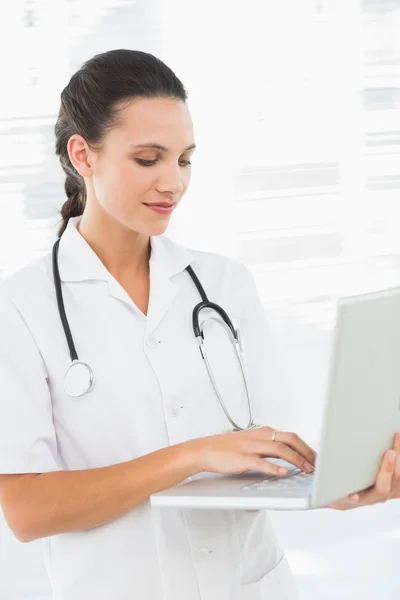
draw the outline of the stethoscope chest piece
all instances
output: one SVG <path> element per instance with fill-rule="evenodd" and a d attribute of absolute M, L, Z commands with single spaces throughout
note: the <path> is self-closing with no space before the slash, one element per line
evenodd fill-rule
<path fill-rule="evenodd" d="M 91 390 L 94 382 L 94 376 L 92 370 L 88 364 L 79 360 L 74 360 L 69 367 L 65 375 L 64 382 L 64 389 L 71 397 L 78 397 L 82 396 Z"/>
<path fill-rule="evenodd" d="M 186 268 L 203 300 L 194 307 L 192 315 L 193 332 L 199 346 L 200 352 L 221 407 L 227 418 L 233 431 L 239 431 L 244 430 L 232 418 L 222 397 L 212 372 L 204 343 L 204 324 L 210 320 L 216 321 L 225 328 L 233 345 L 243 379 L 248 409 L 248 421 L 244 428 L 248 429 L 257 426 L 253 420 L 249 394 L 249 387 L 243 359 L 243 350 L 240 337 L 240 333 L 225 311 L 217 304 L 209 301 L 205 292 L 197 276 L 189 264 Z M 65 374 L 64 383 L 64 391 L 72 397 L 81 397 L 92 389 L 94 382 L 93 371 L 89 365 L 79 359 L 74 343 L 67 317 L 64 304 L 61 281 L 58 264 L 58 253 L 60 238 L 53 245 L 52 258 L 53 274 L 58 310 L 68 346 L 71 363 Z M 215 311 L 219 318 L 208 317 L 200 327 L 199 314 L 204 309 L 210 309 Z"/>

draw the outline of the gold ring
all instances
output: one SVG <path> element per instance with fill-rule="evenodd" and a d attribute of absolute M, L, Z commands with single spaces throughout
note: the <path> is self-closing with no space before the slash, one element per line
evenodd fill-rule
<path fill-rule="evenodd" d="M 279 431 L 274 431 L 272 434 L 272 441 L 275 442 L 276 435 L 278 432 Z"/>

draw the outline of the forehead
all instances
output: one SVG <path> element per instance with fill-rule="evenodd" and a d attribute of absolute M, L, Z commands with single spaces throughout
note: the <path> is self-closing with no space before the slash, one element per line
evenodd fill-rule
<path fill-rule="evenodd" d="M 172 144 L 174 140 L 186 147 L 194 142 L 193 123 L 187 105 L 179 100 L 168 98 L 141 98 L 133 101 L 123 107 L 119 112 L 120 122 L 114 132 L 134 143 L 145 143 L 150 141 L 163 143 L 167 146 Z"/>

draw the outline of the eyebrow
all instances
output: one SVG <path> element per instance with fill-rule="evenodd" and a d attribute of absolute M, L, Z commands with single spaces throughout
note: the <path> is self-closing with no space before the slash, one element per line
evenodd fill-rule
<path fill-rule="evenodd" d="M 133 146 L 133 147 L 138 148 L 151 148 L 166 152 L 168 151 L 168 148 L 159 144 L 151 142 L 148 143 L 142 144 L 141 144 Z M 193 144 L 189 146 L 183 151 L 185 152 L 189 150 L 194 149 L 196 148 L 196 144 Z"/>

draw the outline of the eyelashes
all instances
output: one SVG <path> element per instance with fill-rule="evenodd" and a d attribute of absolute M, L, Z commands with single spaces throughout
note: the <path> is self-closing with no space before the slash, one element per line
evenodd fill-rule
<path fill-rule="evenodd" d="M 141 159 L 138 158 L 134 160 L 140 165 L 146 167 L 150 167 L 157 163 L 158 159 L 153 160 L 149 160 Z M 179 161 L 180 166 L 186 166 L 191 165 L 191 161 Z"/>

